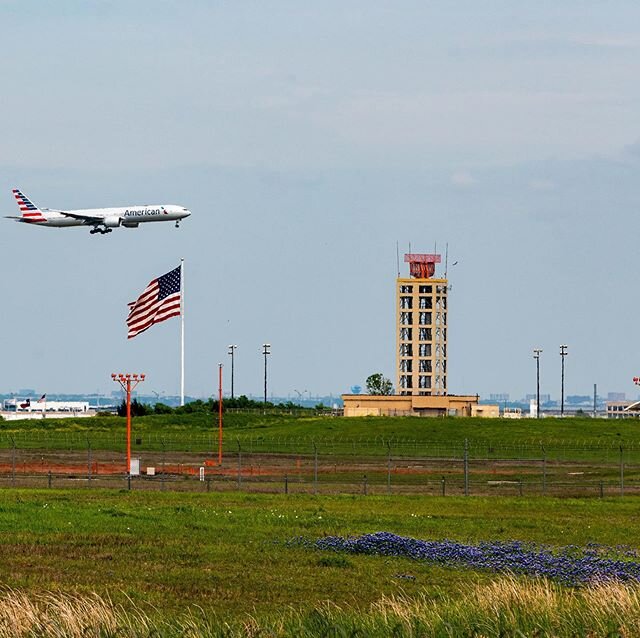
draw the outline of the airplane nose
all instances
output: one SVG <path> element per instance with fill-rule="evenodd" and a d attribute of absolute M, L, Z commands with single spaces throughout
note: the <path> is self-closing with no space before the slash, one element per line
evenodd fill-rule
<path fill-rule="evenodd" d="M 191 215 L 191 211 L 186 210 L 182 213 L 181 218 L 185 218 L 190 216 Z"/>

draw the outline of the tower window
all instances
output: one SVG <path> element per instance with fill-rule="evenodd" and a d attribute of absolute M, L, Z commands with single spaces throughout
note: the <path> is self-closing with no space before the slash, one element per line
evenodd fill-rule
<path fill-rule="evenodd" d="M 419 356 L 422 357 L 430 357 L 432 353 L 431 344 L 419 344 Z"/>
<path fill-rule="evenodd" d="M 420 360 L 419 361 L 419 372 L 423 373 L 426 372 L 432 372 L 432 364 L 431 360 L 426 359 L 422 359 Z"/>
<path fill-rule="evenodd" d="M 401 359 L 400 362 L 400 371 L 403 372 L 412 372 L 412 363 L 413 363 L 411 359 Z"/>

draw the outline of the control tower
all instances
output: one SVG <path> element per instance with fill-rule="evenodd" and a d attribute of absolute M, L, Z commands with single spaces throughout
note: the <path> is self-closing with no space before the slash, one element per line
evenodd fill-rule
<path fill-rule="evenodd" d="M 441 256 L 437 254 L 404 254 L 404 262 L 409 264 L 409 278 L 398 278 L 396 284 L 396 331 L 397 345 L 396 392 L 401 395 L 447 395 L 447 298 L 448 286 L 446 278 L 435 278 L 436 264 L 441 263 Z"/>

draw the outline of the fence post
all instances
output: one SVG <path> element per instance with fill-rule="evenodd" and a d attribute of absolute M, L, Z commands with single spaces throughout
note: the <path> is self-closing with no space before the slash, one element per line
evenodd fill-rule
<path fill-rule="evenodd" d="M 519 479 L 519 496 L 523 496 L 523 481 L 521 477 Z"/>
<path fill-rule="evenodd" d="M 127 475 L 127 489 L 130 490 L 131 490 L 131 475 L 129 472 Z"/>
<path fill-rule="evenodd" d="M 242 465 L 242 452 L 241 445 L 239 439 L 237 439 L 238 453 L 238 462 L 237 481 L 237 485 L 238 489 L 241 489 L 242 479 L 241 471 Z"/>
<path fill-rule="evenodd" d="M 388 454 L 387 463 L 387 494 L 390 494 L 391 490 L 391 442 L 387 441 Z"/>
<path fill-rule="evenodd" d="M 367 496 L 368 490 L 367 479 L 367 475 L 365 474 L 363 478 L 363 492 L 364 496 Z"/>
<path fill-rule="evenodd" d="M 600 481 L 599 485 L 600 497 L 601 498 L 603 498 L 604 494 L 603 485 L 603 481 Z"/>
<path fill-rule="evenodd" d="M 465 438 L 464 443 L 464 495 L 467 496 L 469 495 L 469 478 L 468 455 L 468 439 Z"/>
<path fill-rule="evenodd" d="M 284 487 L 285 494 L 288 494 L 289 489 L 288 488 L 288 474 L 285 474 L 285 478 Z"/>
<path fill-rule="evenodd" d="M 16 445 L 15 440 L 13 436 L 11 436 L 12 446 L 12 486 L 15 487 L 16 473 Z"/>
<path fill-rule="evenodd" d="M 314 452 L 314 494 L 317 494 L 318 482 L 318 450 L 315 441 L 313 442 Z"/>
<path fill-rule="evenodd" d="M 621 496 L 624 496 L 624 470 L 623 449 L 623 445 L 620 445 L 620 492 Z"/>
<path fill-rule="evenodd" d="M 165 487 L 165 466 L 166 448 L 164 436 L 161 440 L 162 450 L 162 457 L 161 464 L 162 462 L 161 479 L 161 491 L 164 491 Z"/>
<path fill-rule="evenodd" d="M 444 476 L 441 479 L 441 495 L 444 497 L 446 494 L 446 480 Z"/>
<path fill-rule="evenodd" d="M 51 470 L 49 470 L 48 475 L 48 488 L 51 488 L 52 486 L 52 475 Z"/>
<path fill-rule="evenodd" d="M 544 445 L 541 445 L 542 449 L 543 457 L 542 461 L 543 465 L 543 475 L 542 479 L 543 483 L 542 482 L 543 495 L 546 495 L 547 491 L 547 472 L 546 455 L 546 451 Z"/>
<path fill-rule="evenodd" d="M 89 485 L 91 484 L 92 476 L 92 453 L 91 444 L 88 434 L 86 438 L 87 440 L 87 448 L 88 452 L 87 465 L 88 471 L 87 469 L 87 474 Z"/>

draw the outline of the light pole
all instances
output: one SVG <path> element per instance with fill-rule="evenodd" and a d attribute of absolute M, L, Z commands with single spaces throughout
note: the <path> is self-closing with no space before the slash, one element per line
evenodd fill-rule
<path fill-rule="evenodd" d="M 111 375 L 113 381 L 118 383 L 126 393 L 127 423 L 127 473 L 130 477 L 131 471 L 131 391 L 141 382 L 145 380 L 145 374 L 125 374 L 121 373 L 117 374 L 113 373 Z"/>
<path fill-rule="evenodd" d="M 228 353 L 231 357 L 231 399 L 234 399 L 234 353 L 238 346 L 236 345 L 228 345 Z"/>
<path fill-rule="evenodd" d="M 271 354 L 270 350 L 271 344 L 267 343 L 263 344 L 264 366 L 264 405 L 266 409 L 267 397 L 267 357 Z"/>
<path fill-rule="evenodd" d="M 540 354 L 542 353 L 542 349 L 533 349 L 533 356 L 536 361 L 536 366 L 537 374 L 536 372 L 537 382 L 537 397 L 536 414 L 536 418 L 540 418 Z"/>
<path fill-rule="evenodd" d="M 560 354 L 562 363 L 561 370 L 561 417 L 565 416 L 564 415 L 564 383 L 565 357 L 567 354 L 568 345 L 560 345 Z"/>
<path fill-rule="evenodd" d="M 218 465 L 222 466 L 222 455 L 223 433 L 223 389 L 222 391 L 223 364 L 219 364 L 219 390 L 218 423 Z"/>

